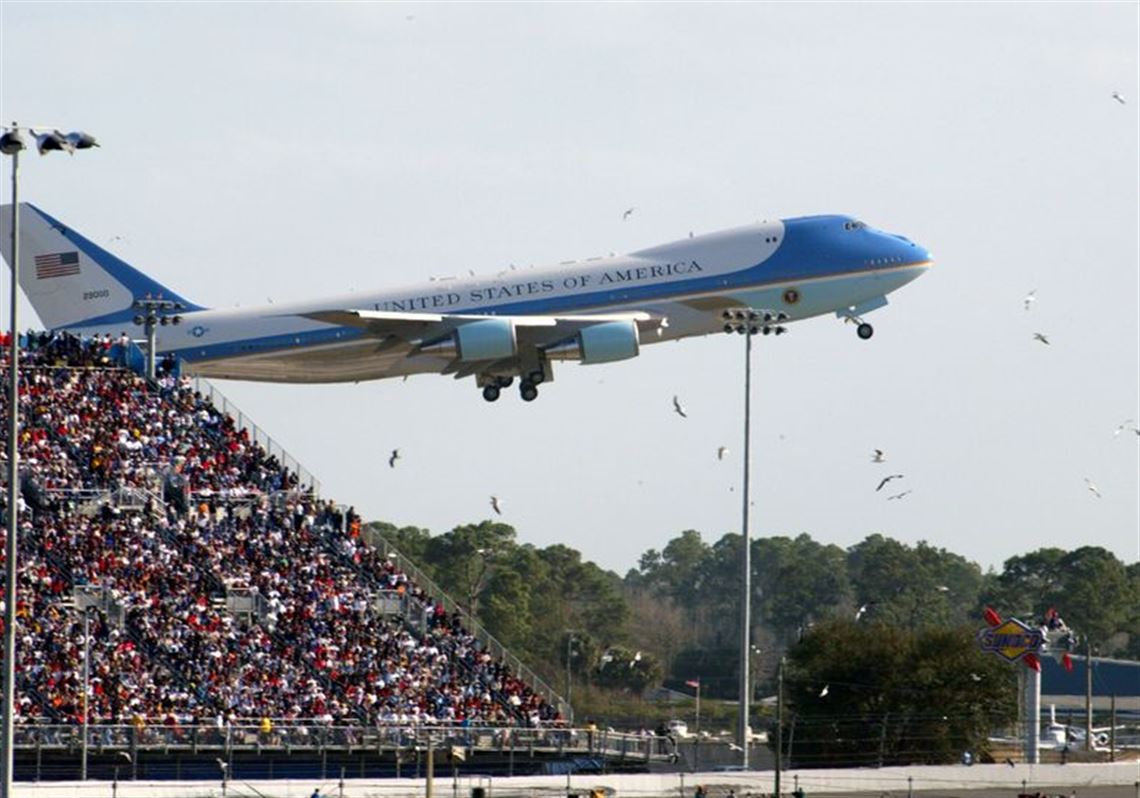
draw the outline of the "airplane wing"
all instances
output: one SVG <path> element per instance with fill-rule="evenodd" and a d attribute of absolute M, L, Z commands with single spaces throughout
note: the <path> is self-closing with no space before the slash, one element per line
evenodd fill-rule
<path fill-rule="evenodd" d="M 641 336 L 655 334 L 668 325 L 666 317 L 645 312 L 630 312 L 584 315 L 521 315 L 443 314 L 351 309 L 332 309 L 305 313 L 305 317 L 316 321 L 357 328 L 381 340 L 377 351 L 404 350 L 405 357 L 427 356 L 446 359 L 439 371 L 462 377 L 481 373 L 514 372 L 536 366 L 546 359 L 574 359 L 585 363 L 608 362 L 636 356 Z"/>

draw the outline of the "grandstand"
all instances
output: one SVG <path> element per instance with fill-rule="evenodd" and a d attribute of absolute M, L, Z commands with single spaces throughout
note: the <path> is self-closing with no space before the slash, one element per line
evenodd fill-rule
<path fill-rule="evenodd" d="M 118 771 L 140 778 L 214 778 L 220 760 L 250 778 L 325 776 L 345 768 L 352 776 L 418 775 L 426 750 L 440 747 L 455 767 L 519 773 L 610 766 L 640 767 L 671 755 L 665 739 L 570 730 L 568 708 L 558 695 L 502 648 L 381 538 L 364 539 L 353 510 L 320 497 L 319 484 L 241 415 L 236 419 L 214 390 L 165 368 L 152 384 L 124 365 L 139 359 L 110 340 L 29 333 L 21 359 L 20 512 L 17 652 L 16 777 L 22 779 L 75 778 L 86 760 L 90 777 L 110 778 Z"/>

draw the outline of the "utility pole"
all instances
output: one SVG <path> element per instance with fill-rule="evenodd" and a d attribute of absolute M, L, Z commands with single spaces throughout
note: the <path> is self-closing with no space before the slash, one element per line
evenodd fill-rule
<path fill-rule="evenodd" d="M 777 677 L 777 730 L 774 784 L 774 791 L 776 796 L 780 796 L 783 752 L 783 717 L 784 713 L 783 690 L 783 685 L 785 662 L 785 657 L 781 656 Z"/>
<path fill-rule="evenodd" d="M 1093 723 L 1092 696 L 1092 653 L 1091 642 L 1087 634 L 1085 638 L 1086 656 L 1086 694 L 1085 699 L 1086 717 L 1086 730 L 1085 751 L 1092 751 Z"/>

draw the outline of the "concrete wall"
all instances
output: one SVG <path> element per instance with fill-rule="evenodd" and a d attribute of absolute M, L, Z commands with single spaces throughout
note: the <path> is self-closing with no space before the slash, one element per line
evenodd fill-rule
<path fill-rule="evenodd" d="M 803 770 L 785 774 L 781 791 L 790 793 L 797 781 L 809 796 L 821 792 L 888 791 L 897 796 L 906 794 L 909 785 L 914 790 L 1008 788 L 1016 795 L 1025 780 L 1026 789 L 1057 787 L 1076 788 L 1080 796 L 1095 796 L 1095 785 L 1130 785 L 1140 781 L 1140 762 L 1123 763 L 1019 766 L 995 765 L 826 770 Z M 566 794 L 567 789 L 586 795 L 592 787 L 606 787 L 620 798 L 692 798 L 694 786 L 705 784 L 712 798 L 722 798 L 731 787 L 739 795 L 772 791 L 772 771 L 748 773 L 652 774 L 619 775 L 518 777 L 509 779 L 461 778 L 457 785 L 441 774 L 435 780 L 434 798 L 466 798 L 476 785 L 488 789 L 488 798 L 515 796 L 534 798 Z M 228 796 L 259 796 L 263 798 L 308 798 L 317 787 L 324 798 L 414 798 L 424 796 L 424 780 L 383 780 L 345 780 L 342 793 L 336 780 L 325 782 L 232 782 L 226 785 Z M 221 781 L 215 782 L 120 782 L 117 789 L 118 798 L 203 798 L 222 795 Z M 112 785 L 107 782 L 59 782 L 34 784 L 18 783 L 13 791 L 16 798 L 99 798 L 112 796 Z"/>

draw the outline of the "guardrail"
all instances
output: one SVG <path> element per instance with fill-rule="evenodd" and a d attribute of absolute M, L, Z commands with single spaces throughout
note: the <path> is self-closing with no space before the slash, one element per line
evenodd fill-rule
<path fill-rule="evenodd" d="M 322 490 L 318 479 L 286 451 L 270 436 L 258 426 L 205 378 L 192 377 L 193 388 L 211 402 L 219 411 L 232 417 L 238 429 L 244 429 L 249 433 L 251 441 L 261 445 L 268 454 L 277 458 L 282 466 L 297 475 L 299 484 L 309 490 L 318 499 Z"/>

